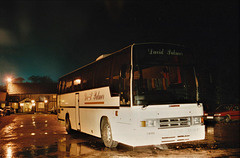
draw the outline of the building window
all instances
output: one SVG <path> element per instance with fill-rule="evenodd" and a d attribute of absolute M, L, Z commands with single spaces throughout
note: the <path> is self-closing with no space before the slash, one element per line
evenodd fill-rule
<path fill-rule="evenodd" d="M 44 102 L 39 102 L 38 104 L 38 108 L 42 108 L 40 109 L 44 108 Z"/>

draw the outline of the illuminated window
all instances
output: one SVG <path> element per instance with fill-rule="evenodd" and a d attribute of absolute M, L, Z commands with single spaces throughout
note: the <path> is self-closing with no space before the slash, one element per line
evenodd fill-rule
<path fill-rule="evenodd" d="M 78 85 L 81 84 L 81 79 L 75 79 L 74 81 L 74 85 Z"/>
<path fill-rule="evenodd" d="M 13 103 L 12 106 L 14 109 L 18 109 L 18 103 Z"/>
<path fill-rule="evenodd" d="M 38 104 L 38 108 L 44 108 L 44 102 L 39 102 Z"/>

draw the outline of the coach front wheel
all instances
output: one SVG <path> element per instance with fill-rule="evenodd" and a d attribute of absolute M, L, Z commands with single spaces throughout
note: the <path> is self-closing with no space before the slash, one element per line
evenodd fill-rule
<path fill-rule="evenodd" d="M 103 142 L 106 147 L 112 148 L 117 147 L 118 143 L 119 142 L 114 141 L 112 138 L 112 134 L 111 127 L 107 119 L 103 119 L 101 123 L 101 137 Z"/>

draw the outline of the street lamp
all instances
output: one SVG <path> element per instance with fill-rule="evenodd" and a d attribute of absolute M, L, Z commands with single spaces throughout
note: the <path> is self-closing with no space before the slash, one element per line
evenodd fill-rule
<path fill-rule="evenodd" d="M 12 78 L 10 77 L 7 78 L 7 83 L 11 83 L 12 82 Z"/>
<path fill-rule="evenodd" d="M 13 80 L 12 77 L 7 77 L 6 80 L 6 86 L 7 92 L 8 94 L 8 89 L 10 84 L 11 84 Z"/>
<path fill-rule="evenodd" d="M 9 87 L 11 84 L 13 80 L 12 77 L 7 77 L 6 80 L 6 88 L 8 94 L 9 92 Z"/>

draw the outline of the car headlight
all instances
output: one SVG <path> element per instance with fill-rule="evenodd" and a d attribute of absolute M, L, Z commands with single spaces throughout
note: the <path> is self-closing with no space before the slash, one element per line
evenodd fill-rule
<path fill-rule="evenodd" d="M 155 127 L 157 123 L 157 121 L 152 119 L 149 119 L 145 121 L 141 121 L 141 127 Z"/>

